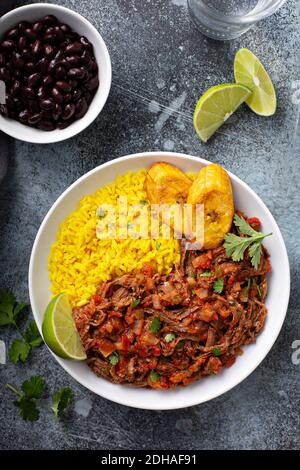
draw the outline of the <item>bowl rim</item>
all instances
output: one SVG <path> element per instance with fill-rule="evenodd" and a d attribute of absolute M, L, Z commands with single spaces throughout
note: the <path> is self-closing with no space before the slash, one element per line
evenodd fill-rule
<path fill-rule="evenodd" d="M 161 411 L 186 408 L 204 403 L 224 394 L 235 387 L 247 378 L 258 367 L 268 354 L 275 343 L 282 328 L 286 316 L 290 294 L 290 268 L 288 256 L 285 244 L 280 230 L 273 216 L 268 208 L 259 196 L 246 183 L 229 171 L 227 170 L 231 179 L 252 195 L 266 213 L 278 231 L 277 235 L 278 241 L 284 254 L 282 261 L 285 265 L 287 276 L 286 283 L 286 288 L 283 294 L 281 311 L 283 312 L 281 321 L 273 335 L 267 347 L 255 362 L 251 369 L 239 374 L 236 378 L 232 379 L 230 385 L 218 388 L 215 392 L 212 392 L 210 398 L 201 400 L 197 399 L 197 395 L 182 405 L 170 406 L 166 403 L 162 408 L 159 404 L 153 404 L 141 407 L 127 399 L 126 394 L 120 395 L 120 397 L 112 399 L 107 393 L 100 394 L 98 390 L 94 387 L 85 383 L 84 379 L 78 378 L 76 373 L 71 370 L 65 361 L 54 354 L 47 345 L 46 345 L 52 355 L 70 376 L 83 386 L 97 395 L 119 404 L 134 408 Z M 94 168 L 80 177 L 67 188 L 63 192 L 56 200 L 45 216 L 38 230 L 32 249 L 29 266 L 28 279 L 30 301 L 33 315 L 41 332 L 39 324 L 38 309 L 35 302 L 33 276 L 36 253 L 40 238 L 50 218 L 55 211 L 57 207 L 70 192 L 83 181 L 105 168 L 116 165 L 120 162 L 125 160 L 133 162 L 142 157 L 158 157 L 162 159 L 167 156 L 179 161 L 183 159 L 199 163 L 205 166 L 212 163 L 206 159 L 186 154 L 174 152 L 153 151 L 126 155 L 104 163 Z"/>
<path fill-rule="evenodd" d="M 101 48 L 102 53 L 105 58 L 104 62 L 99 66 L 99 70 L 105 70 L 105 78 L 101 79 L 101 87 L 99 86 L 100 95 L 94 97 L 85 116 L 73 123 L 78 125 L 78 129 L 72 131 L 72 125 L 62 130 L 56 129 L 52 131 L 41 131 L 37 129 L 29 127 L 16 121 L 24 130 L 24 134 L 20 135 L 17 129 L 7 129 L 5 118 L 0 119 L 0 130 L 11 137 L 21 141 L 38 144 L 47 144 L 64 141 L 77 135 L 86 129 L 95 120 L 102 110 L 108 98 L 110 92 L 112 81 L 112 68 L 110 56 L 105 42 L 100 33 L 92 23 L 79 13 L 69 8 L 55 4 L 49 3 L 34 3 L 15 8 L 1 17 L 1 23 L 5 20 L 12 20 L 13 25 L 13 18 L 19 13 L 23 11 L 33 11 L 44 9 L 46 13 L 55 15 L 58 11 L 74 17 L 80 22 L 97 37 L 97 47 Z M 26 132 L 26 128 L 35 131 L 33 136 L 27 137 Z"/>

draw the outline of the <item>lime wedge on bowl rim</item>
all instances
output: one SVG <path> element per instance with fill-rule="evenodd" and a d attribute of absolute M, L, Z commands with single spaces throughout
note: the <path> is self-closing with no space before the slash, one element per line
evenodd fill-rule
<path fill-rule="evenodd" d="M 276 93 L 272 82 L 267 72 L 261 62 L 251 51 L 246 48 L 242 48 L 236 53 L 234 63 L 234 74 L 236 82 L 245 86 L 253 92 L 246 101 L 246 103 L 256 114 L 264 116 L 270 116 L 274 114 L 276 110 L 276 106 L 277 102 L 276 97 Z"/>
<path fill-rule="evenodd" d="M 64 292 L 52 298 L 52 299 L 48 305 L 45 314 L 42 327 L 43 336 L 46 343 L 55 354 L 66 359 L 83 360 L 87 357 L 81 342 L 72 314 L 72 309 L 67 296 Z"/>
<path fill-rule="evenodd" d="M 251 91 L 246 87 L 244 85 L 227 83 L 211 87 L 200 98 L 195 108 L 193 120 L 195 129 L 198 135 L 202 141 L 206 142 L 215 132 L 236 110 L 251 95 Z"/>

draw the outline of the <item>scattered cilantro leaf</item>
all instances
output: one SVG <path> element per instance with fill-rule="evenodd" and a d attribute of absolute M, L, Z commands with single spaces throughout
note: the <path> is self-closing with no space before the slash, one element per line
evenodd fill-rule
<path fill-rule="evenodd" d="M 52 395 L 52 406 L 51 408 L 55 416 L 56 416 L 60 417 L 65 409 L 69 406 L 70 406 L 73 401 L 74 398 L 74 394 L 71 388 L 67 387 L 66 387 L 59 390 Z"/>
<path fill-rule="evenodd" d="M 140 303 L 140 299 L 135 299 L 131 304 L 131 308 L 133 308 L 137 307 Z"/>
<path fill-rule="evenodd" d="M 165 335 L 165 338 L 164 338 L 167 343 L 171 342 L 172 341 L 176 338 L 176 335 L 173 333 L 169 333 Z"/>
<path fill-rule="evenodd" d="M 244 258 L 244 254 L 247 248 L 249 248 L 249 254 L 251 261 L 252 266 L 257 269 L 260 263 L 261 255 L 261 245 L 264 238 L 268 236 L 272 235 L 272 233 L 264 234 L 255 230 L 248 224 L 244 218 L 240 217 L 236 214 L 234 217 L 234 223 L 239 229 L 242 234 L 247 236 L 242 237 L 231 233 L 226 234 L 224 238 L 224 246 L 226 251 L 226 255 L 230 257 L 235 261 L 240 261 Z"/>
<path fill-rule="evenodd" d="M 219 348 L 213 348 L 212 350 L 212 354 L 215 356 L 219 356 L 223 353 L 222 352 Z"/>
<path fill-rule="evenodd" d="M 190 277 L 194 278 L 195 280 L 196 276 L 196 273 L 192 272 L 191 274 L 190 272 Z"/>
<path fill-rule="evenodd" d="M 161 323 L 159 318 L 158 317 L 154 317 L 151 323 L 150 328 L 151 332 L 155 334 L 156 333 L 158 332 L 161 326 Z"/>
<path fill-rule="evenodd" d="M 212 274 L 210 271 L 206 271 L 202 273 L 201 272 L 200 277 L 206 278 L 207 277 L 211 277 L 211 273 Z"/>
<path fill-rule="evenodd" d="M 216 280 L 213 285 L 213 289 L 215 293 L 217 293 L 221 294 L 223 290 L 224 286 L 224 279 L 222 278 L 220 278 Z"/>
<path fill-rule="evenodd" d="M 159 251 L 161 246 L 161 242 L 156 242 L 156 250 Z"/>
<path fill-rule="evenodd" d="M 26 398 L 34 398 L 38 399 L 41 398 L 44 391 L 44 379 L 40 376 L 34 376 L 29 379 L 23 382 L 22 386 L 21 388 Z"/>
<path fill-rule="evenodd" d="M 152 369 L 149 376 L 151 381 L 155 383 L 160 379 L 160 374 L 159 374 L 153 370 Z"/>
<path fill-rule="evenodd" d="M 39 410 L 37 409 L 36 402 L 33 400 L 24 396 L 23 396 L 18 400 L 13 402 L 15 406 L 17 406 L 20 410 L 20 415 L 24 420 L 33 421 L 37 421 L 39 418 Z"/>
<path fill-rule="evenodd" d="M 196 292 L 193 288 L 191 292 L 193 294 L 191 295 L 196 295 Z"/>
<path fill-rule="evenodd" d="M 242 293 L 243 299 L 249 300 L 248 299 L 250 286 L 251 284 L 251 279 L 248 279 L 247 285 L 244 288 L 243 286 Z"/>
<path fill-rule="evenodd" d="M 109 357 L 109 360 L 112 365 L 115 366 L 117 363 L 118 365 L 119 359 L 119 354 L 116 352 L 112 353 Z"/>
<path fill-rule="evenodd" d="M 30 345 L 25 341 L 24 340 L 16 339 L 12 344 L 9 349 L 9 356 L 11 361 L 15 364 L 19 362 L 20 361 L 24 363 L 26 360 L 28 356 L 31 349 Z"/>
<path fill-rule="evenodd" d="M 28 325 L 25 332 L 25 338 L 28 344 L 32 347 L 36 347 L 40 346 L 43 342 L 43 340 L 40 334 L 35 321 L 33 319 Z"/>

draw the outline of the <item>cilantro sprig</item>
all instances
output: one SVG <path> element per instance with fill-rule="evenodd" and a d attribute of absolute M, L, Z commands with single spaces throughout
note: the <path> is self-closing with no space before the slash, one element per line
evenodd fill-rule
<path fill-rule="evenodd" d="M 223 290 L 224 286 L 224 279 L 222 278 L 220 278 L 216 280 L 213 285 L 213 289 L 215 293 L 217 293 L 221 294 Z"/>
<path fill-rule="evenodd" d="M 154 317 L 150 325 L 150 329 L 153 334 L 154 332 L 154 334 L 158 332 L 161 327 L 161 322 L 159 318 L 158 317 Z"/>
<path fill-rule="evenodd" d="M 15 295 L 10 292 L 5 291 L 0 293 L 0 326 L 14 326 L 23 339 L 14 340 L 9 349 L 9 356 L 11 361 L 15 364 L 20 361 L 24 363 L 27 359 L 30 352 L 33 348 L 40 346 L 44 341 L 41 336 L 34 320 L 30 321 L 26 329 L 24 335 L 22 332 L 17 322 L 21 313 L 22 313 L 27 306 L 25 302 L 17 303 Z"/>
<path fill-rule="evenodd" d="M 241 234 L 246 235 L 242 237 L 231 233 L 226 234 L 224 238 L 225 242 L 224 247 L 226 251 L 226 255 L 232 258 L 233 261 L 241 261 L 244 257 L 245 249 L 249 249 L 249 253 L 251 261 L 252 266 L 257 269 L 260 263 L 261 256 L 262 250 L 261 245 L 264 238 L 268 236 L 272 235 L 272 233 L 264 234 L 255 230 L 248 224 L 244 218 L 237 215 L 234 216 L 234 223 L 240 230 Z"/>
<path fill-rule="evenodd" d="M 67 387 L 66 387 L 59 390 L 52 395 L 52 406 L 51 408 L 53 412 L 56 417 L 61 417 L 64 410 L 71 405 L 74 399 L 74 394 L 71 388 Z"/>

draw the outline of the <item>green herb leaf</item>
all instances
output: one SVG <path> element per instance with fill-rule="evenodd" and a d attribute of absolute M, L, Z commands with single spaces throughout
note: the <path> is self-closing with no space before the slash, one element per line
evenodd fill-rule
<path fill-rule="evenodd" d="M 160 379 L 160 374 L 159 374 L 153 370 L 151 370 L 150 375 L 150 380 L 155 383 Z"/>
<path fill-rule="evenodd" d="M 167 343 L 172 342 L 176 337 L 177 336 L 173 333 L 169 333 L 165 335 L 165 338 L 164 338 Z"/>
<path fill-rule="evenodd" d="M 212 273 L 210 271 L 206 271 L 202 273 L 201 272 L 200 277 L 206 278 L 207 277 L 211 277 Z"/>
<path fill-rule="evenodd" d="M 212 350 L 212 354 L 215 356 L 219 356 L 223 353 L 222 352 L 219 348 L 213 348 Z"/>
<path fill-rule="evenodd" d="M 224 286 L 224 279 L 222 278 L 220 278 L 216 280 L 213 285 L 213 289 L 215 293 L 217 293 L 221 294 L 223 290 Z"/>
<path fill-rule="evenodd" d="M 158 332 L 161 326 L 161 323 L 159 318 L 158 317 L 154 317 L 151 323 L 150 328 L 151 332 L 155 334 L 156 333 Z"/>
<path fill-rule="evenodd" d="M 196 295 L 196 292 L 193 288 L 191 292 L 193 294 L 191 295 Z"/>
<path fill-rule="evenodd" d="M 135 299 L 131 304 L 131 308 L 133 308 L 137 307 L 140 303 L 140 299 Z"/>
<path fill-rule="evenodd" d="M 119 354 L 116 352 L 112 353 L 109 357 L 109 360 L 112 365 L 115 366 L 117 363 L 118 365 L 119 359 Z"/>
<path fill-rule="evenodd" d="M 156 250 L 159 251 L 161 246 L 161 242 L 156 242 Z"/>
<path fill-rule="evenodd" d="M 248 279 L 247 285 L 244 288 L 243 286 L 242 292 L 242 296 L 244 299 L 248 299 L 249 291 L 251 283 L 251 279 Z"/>
<path fill-rule="evenodd" d="M 40 346 L 43 342 L 43 340 L 40 334 L 35 321 L 33 319 L 28 325 L 25 332 L 25 338 L 28 344 L 32 347 L 36 347 Z"/>
<path fill-rule="evenodd" d="M 192 272 L 191 274 L 190 272 L 190 277 L 194 278 L 195 280 L 196 276 L 196 273 Z"/>
<path fill-rule="evenodd" d="M 28 380 L 24 381 L 21 388 L 26 398 L 34 398 L 38 399 L 41 398 L 44 390 L 44 379 L 40 376 L 33 376 Z"/>
<path fill-rule="evenodd" d="M 23 311 L 26 306 L 25 302 L 17 304 L 16 299 L 13 293 L 6 291 L 2 291 L 0 294 L 0 326 L 12 325 L 16 325 L 16 320 L 19 314 Z"/>
<path fill-rule="evenodd" d="M 54 405 L 50 408 L 53 410 L 55 416 L 56 416 L 60 417 L 65 409 L 69 406 L 70 406 L 73 401 L 74 397 L 74 394 L 71 388 L 67 387 L 59 390 L 52 395 L 52 405 Z"/>
<path fill-rule="evenodd" d="M 33 400 L 24 396 L 22 396 L 19 400 L 15 401 L 14 400 L 14 405 L 18 407 L 20 410 L 20 415 L 24 420 L 33 421 L 37 421 L 39 418 L 39 410 L 37 409 L 36 402 Z"/>
<path fill-rule="evenodd" d="M 268 236 L 272 235 L 272 233 L 264 234 L 255 230 L 241 217 L 235 214 L 234 219 L 234 224 L 239 228 L 240 232 L 244 235 L 248 235 L 248 237 L 241 237 L 231 233 L 226 234 L 224 238 L 224 247 L 226 251 L 226 255 L 230 257 L 235 261 L 241 261 L 244 257 L 245 250 L 249 247 L 249 255 L 251 259 L 251 263 L 254 268 L 257 269 L 260 263 L 261 255 L 261 245 L 264 238 Z"/>
<path fill-rule="evenodd" d="M 30 345 L 25 341 L 17 339 L 12 344 L 9 350 L 9 356 L 11 361 L 15 364 L 19 362 L 20 361 L 24 363 L 26 360 L 28 356 L 31 349 Z"/>

